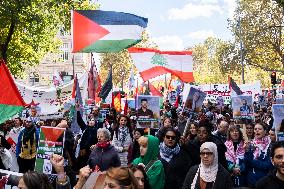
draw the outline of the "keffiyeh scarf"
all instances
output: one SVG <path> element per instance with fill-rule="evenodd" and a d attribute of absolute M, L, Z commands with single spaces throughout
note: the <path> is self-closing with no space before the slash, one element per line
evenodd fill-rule
<path fill-rule="evenodd" d="M 234 146 L 232 141 L 231 140 L 227 140 L 225 143 L 226 148 L 227 146 L 227 151 L 225 153 L 226 159 L 235 164 L 239 164 L 239 160 L 242 159 L 244 159 L 245 150 L 244 148 L 244 144 L 242 140 L 237 146 L 237 148 L 235 152 L 234 150 Z"/>
<path fill-rule="evenodd" d="M 260 139 L 255 139 L 257 138 L 253 139 L 253 141 L 252 142 L 255 148 L 254 153 L 254 159 L 258 159 L 258 157 L 262 154 L 260 153 L 264 153 L 264 157 L 266 157 L 269 146 L 270 146 L 271 140 L 269 136 L 265 136 Z"/>
<path fill-rule="evenodd" d="M 162 158 L 166 161 L 168 162 L 171 161 L 172 157 L 180 152 L 180 146 L 177 144 L 175 148 L 169 148 L 168 145 L 167 147 L 163 141 L 160 145 L 160 154 L 161 158 Z"/>
<path fill-rule="evenodd" d="M 125 142 L 126 138 L 129 133 L 129 129 L 128 128 L 124 126 L 120 126 L 118 129 L 118 140 L 120 140 L 122 144 Z"/>

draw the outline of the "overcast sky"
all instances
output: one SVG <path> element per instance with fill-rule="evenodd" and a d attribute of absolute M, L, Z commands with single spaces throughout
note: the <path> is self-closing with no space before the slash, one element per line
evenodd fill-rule
<path fill-rule="evenodd" d="M 189 47 L 204 41 L 207 37 L 212 36 L 227 40 L 232 38 L 231 32 L 228 28 L 227 18 L 231 18 L 236 7 L 236 3 L 235 0 L 97 0 L 101 5 L 101 10 L 125 12 L 148 18 L 148 24 L 147 31 L 159 46 L 161 50 L 182 50 L 187 47 Z"/>

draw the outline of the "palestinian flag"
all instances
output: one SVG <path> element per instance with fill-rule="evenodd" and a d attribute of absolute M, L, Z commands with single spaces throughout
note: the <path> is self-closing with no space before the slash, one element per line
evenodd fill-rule
<path fill-rule="evenodd" d="M 133 47 L 128 49 L 131 56 L 135 65 L 144 81 L 151 79 L 163 74 L 170 73 L 176 76 L 182 81 L 187 83 L 194 81 L 193 72 L 193 66 L 192 51 L 160 51 L 155 49 L 145 48 L 135 48 Z"/>
<path fill-rule="evenodd" d="M 19 92 L 9 71 L 4 61 L 0 59 L 0 124 L 11 118 L 13 116 L 22 110 L 24 109 L 25 103 Z"/>
<path fill-rule="evenodd" d="M 232 95 L 233 90 L 237 95 L 242 95 L 243 94 L 241 90 L 234 80 L 233 79 L 233 78 L 229 76 L 229 87 Z"/>
<path fill-rule="evenodd" d="M 92 10 L 73 10 L 72 13 L 72 30 L 73 48 L 73 52 L 96 52 L 101 53 L 114 52 L 118 52 L 122 50 L 130 47 L 136 44 L 141 41 L 141 37 L 142 33 L 145 29 L 147 27 L 148 19 L 131 14 L 127 13 L 110 11 Z"/>

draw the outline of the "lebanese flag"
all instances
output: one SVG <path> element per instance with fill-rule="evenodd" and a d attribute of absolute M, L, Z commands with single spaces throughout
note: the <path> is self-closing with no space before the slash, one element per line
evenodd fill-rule
<path fill-rule="evenodd" d="M 4 61 L 0 59 L 0 124 L 11 118 L 13 116 L 24 109 L 24 107 L 26 104 L 23 99 L 18 90 L 17 86 L 16 86 L 12 77 Z"/>
<path fill-rule="evenodd" d="M 160 51 L 155 49 L 145 48 L 135 48 L 133 47 L 128 49 L 133 61 L 139 72 L 144 81 L 151 79 L 163 74 L 170 73 L 178 77 L 182 81 L 186 83 L 194 81 L 193 72 L 193 68 L 192 51 Z"/>
<path fill-rule="evenodd" d="M 110 11 L 92 10 L 73 10 L 72 13 L 72 26 L 73 52 L 96 52 L 101 53 L 114 52 L 118 52 L 122 50 L 130 47 L 136 44 L 142 40 L 142 33 L 145 29 L 147 27 L 148 19 L 131 14 L 127 13 Z"/>

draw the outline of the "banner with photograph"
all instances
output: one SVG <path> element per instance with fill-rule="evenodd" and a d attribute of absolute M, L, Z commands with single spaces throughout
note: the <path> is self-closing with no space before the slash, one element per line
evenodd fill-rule
<path fill-rule="evenodd" d="M 276 100 L 276 104 L 284 104 L 284 98 L 276 98 L 275 102 Z"/>
<path fill-rule="evenodd" d="M 281 125 L 282 121 L 284 118 L 284 104 L 273 104 L 272 106 L 272 110 L 274 122 L 273 123 L 273 127 L 275 130 L 276 135 L 278 140 L 284 140 L 284 134 L 283 132 L 279 132 Z"/>
<path fill-rule="evenodd" d="M 199 112 L 202 107 L 204 99 L 205 99 L 206 95 L 206 93 L 196 88 L 192 87 L 191 87 L 187 96 L 187 99 L 186 99 L 184 107 L 195 111 L 195 112 Z"/>
<path fill-rule="evenodd" d="M 268 105 L 267 104 L 267 101 L 265 96 L 263 95 L 259 95 L 258 97 L 258 101 L 257 101 L 259 105 L 264 106 Z"/>
<path fill-rule="evenodd" d="M 222 96 L 224 100 L 224 104 L 229 104 L 231 103 L 231 93 L 230 89 L 229 84 L 207 84 L 195 86 L 188 84 L 184 84 L 183 97 L 183 102 L 185 102 L 190 89 L 192 86 L 206 93 L 207 95 L 205 99 L 206 100 L 210 101 L 212 103 L 216 103 L 218 96 Z M 256 81 L 256 82 L 250 84 L 238 85 L 244 94 L 242 95 L 253 96 L 253 101 L 257 101 L 257 96 L 262 94 L 261 85 L 260 81 Z M 233 92 L 232 96 L 234 96 Z"/>
<path fill-rule="evenodd" d="M 234 119 L 242 120 L 243 119 L 253 119 L 253 103 L 252 96 L 248 96 L 241 95 L 237 96 L 232 97 L 232 101 L 233 115 Z"/>
<path fill-rule="evenodd" d="M 74 83 L 73 80 L 63 86 L 55 88 L 56 87 L 37 87 L 27 86 L 18 82 L 14 81 L 21 95 L 26 103 L 30 103 L 33 101 L 37 104 L 41 110 L 41 114 L 44 115 L 49 114 L 53 114 L 58 112 L 62 109 L 64 104 L 70 101 L 71 97 L 71 95 Z M 89 74 L 85 73 L 80 77 L 78 79 L 82 96 L 83 99 L 87 99 L 88 95 L 87 89 L 88 75 Z"/>
<path fill-rule="evenodd" d="M 160 97 L 156 96 L 144 95 L 139 95 L 137 98 L 137 127 L 140 128 L 150 128 L 148 127 L 155 128 L 159 129 L 160 113 L 160 108 L 159 104 L 160 100 Z"/>
<path fill-rule="evenodd" d="M 50 155 L 55 154 L 63 155 L 63 151 L 65 136 L 65 128 L 52 127 L 48 127 L 42 126 L 40 129 L 40 133 L 38 145 L 36 163 L 35 170 L 42 172 L 46 174 L 52 174 L 52 166 L 50 162 Z"/>

